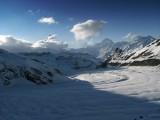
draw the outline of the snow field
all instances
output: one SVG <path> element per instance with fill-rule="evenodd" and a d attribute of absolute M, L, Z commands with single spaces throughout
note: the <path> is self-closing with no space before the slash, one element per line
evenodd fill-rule
<path fill-rule="evenodd" d="M 24 87 L 17 86 L 5 87 L 0 87 L 0 120 L 38 120 L 76 120 L 160 120 L 160 78 L 160 72 L 158 68 L 152 67 L 125 67 L 123 68 L 109 68 L 105 70 L 101 70 L 91 71 L 75 75 L 68 78 L 59 76 L 55 80 L 54 85 L 40 86 L 29 85 Z"/>

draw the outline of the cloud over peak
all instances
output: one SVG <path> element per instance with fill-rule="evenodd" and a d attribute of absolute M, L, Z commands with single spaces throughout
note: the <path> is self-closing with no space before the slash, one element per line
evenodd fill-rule
<path fill-rule="evenodd" d="M 38 22 L 43 23 L 51 24 L 58 23 L 53 17 L 42 17 L 44 18 L 40 18 L 38 21 Z"/>
<path fill-rule="evenodd" d="M 147 36 L 143 36 L 136 34 L 128 33 L 127 35 L 123 37 L 125 39 L 129 41 L 135 42 L 138 41 L 149 41 L 150 43 L 150 41 L 155 39 L 155 38 L 149 35 Z"/>
<path fill-rule="evenodd" d="M 5 50 L 12 52 L 17 51 L 18 52 L 22 51 L 20 52 L 24 52 L 24 49 L 25 51 L 29 49 L 32 44 L 33 43 L 20 39 L 19 39 L 15 37 L 8 35 L 0 35 L 0 47 Z"/>
<path fill-rule="evenodd" d="M 64 49 L 68 47 L 68 44 L 62 41 L 58 40 L 57 41 L 56 35 L 49 35 L 46 39 L 38 41 L 34 43 L 33 43 L 32 47 L 35 48 L 42 48 L 51 49 L 55 50 Z"/>
<path fill-rule="evenodd" d="M 73 33 L 74 33 L 75 39 L 78 40 L 89 40 L 93 38 L 95 36 L 99 35 L 102 31 L 105 26 L 106 26 L 107 22 L 105 21 L 98 21 L 90 19 L 91 20 L 88 20 L 82 23 L 79 23 L 73 26 L 73 28 L 69 31 Z"/>
<path fill-rule="evenodd" d="M 12 52 L 54 52 L 52 53 L 57 52 L 64 51 L 67 47 L 68 49 L 68 44 L 65 42 L 61 41 L 56 38 L 56 35 L 49 35 L 46 39 L 37 41 L 38 42 L 33 43 L 20 39 L 17 38 L 12 36 L 6 35 L 0 35 L 0 48 L 1 48 L 7 51 Z"/>

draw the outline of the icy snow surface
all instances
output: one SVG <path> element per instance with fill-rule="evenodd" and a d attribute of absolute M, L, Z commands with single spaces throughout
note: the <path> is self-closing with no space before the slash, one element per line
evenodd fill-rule
<path fill-rule="evenodd" d="M 54 85 L 40 86 L 32 85 L 20 86 L 16 86 L 0 87 L 0 120 L 160 120 L 160 69 L 155 67 L 125 67 L 123 68 L 110 68 L 103 70 L 99 70 L 86 72 L 79 74 L 71 76 L 68 78 L 60 76 L 55 79 Z"/>

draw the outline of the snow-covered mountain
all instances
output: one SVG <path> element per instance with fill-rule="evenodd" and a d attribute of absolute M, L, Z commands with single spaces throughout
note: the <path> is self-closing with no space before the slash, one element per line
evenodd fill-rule
<path fill-rule="evenodd" d="M 141 49 L 145 46 L 149 44 L 155 40 L 157 38 L 155 38 L 151 36 L 136 36 L 132 39 L 133 40 L 127 43 L 129 44 L 123 45 L 124 46 L 118 48 L 121 48 L 123 50 L 123 54 L 125 55 L 129 54 L 133 52 L 137 52 L 136 51 Z"/>
<path fill-rule="evenodd" d="M 138 36 L 131 42 L 113 42 L 112 40 L 108 39 L 103 40 L 101 43 L 97 43 L 96 45 L 85 48 L 78 49 L 75 53 L 70 50 L 56 53 L 44 52 L 40 52 L 22 53 L 18 54 L 10 53 L 4 50 L 0 49 L 0 80 L 2 84 L 7 85 L 11 83 L 13 79 L 17 79 L 22 78 L 33 82 L 37 84 L 47 84 L 53 82 L 54 76 L 62 74 L 63 75 L 68 75 L 75 74 L 79 71 L 87 70 L 91 70 L 95 69 L 98 64 L 99 66 L 99 59 L 96 58 L 101 58 L 101 60 L 105 60 L 104 63 L 116 64 L 131 65 L 158 65 L 160 61 L 160 38 L 152 42 L 154 38 L 150 36 L 144 37 Z M 60 41 L 54 40 L 54 36 L 50 36 L 45 40 L 41 41 L 34 45 L 39 45 L 45 47 L 49 42 L 59 44 L 63 46 L 63 43 L 56 43 Z M 141 61 L 140 63 L 137 61 Z"/>
<path fill-rule="evenodd" d="M 148 65 L 155 66 L 160 64 L 160 39 L 156 39 L 156 40 L 152 42 L 144 47 L 140 49 L 136 48 L 134 48 L 139 50 L 134 50 L 131 52 L 125 52 L 125 53 L 124 55 L 121 49 L 121 52 L 115 50 L 115 52 L 112 56 L 111 60 L 109 62 L 110 64 L 114 64 L 118 63 L 116 64 L 127 65 L 136 65 L 134 66 L 144 65 L 142 66 Z"/>
<path fill-rule="evenodd" d="M 78 49 L 70 50 L 71 52 L 74 51 L 75 53 L 79 52 L 83 53 L 87 53 L 95 57 L 102 59 L 109 55 L 113 52 L 116 47 L 115 44 L 117 44 L 119 48 L 119 44 L 124 44 L 128 42 L 116 43 L 115 43 L 111 40 L 107 38 L 103 40 L 99 43 L 95 43 L 97 44 L 90 46 L 85 47 L 87 48 L 82 48 Z"/>
<path fill-rule="evenodd" d="M 160 101 L 160 90 L 159 85 L 160 67 L 125 67 L 121 68 L 113 67 L 109 67 L 106 69 L 102 69 L 96 70 L 94 69 L 98 63 L 97 59 L 87 53 L 68 53 L 70 52 L 56 53 L 45 52 L 37 53 L 26 53 L 16 54 L 10 53 L 4 50 L 0 49 L 0 116 L 0 120 L 19 120 L 24 119 L 29 120 L 33 120 L 37 119 L 42 120 L 46 119 L 50 120 L 54 119 L 57 120 L 61 119 L 70 120 L 80 120 L 78 119 L 87 120 L 103 120 L 107 119 L 112 120 L 160 120 L 160 111 L 159 107 Z M 110 46 L 106 47 L 106 54 L 110 54 L 110 60 L 109 64 L 138 65 L 154 65 L 160 64 L 160 39 L 158 39 L 148 44 L 148 43 L 141 43 L 140 46 L 136 45 L 136 41 L 131 44 L 120 42 L 116 44 L 111 41 L 102 41 L 111 45 L 112 45 L 110 50 Z M 35 85 L 25 86 L 25 85 L 33 83 L 40 84 L 49 84 L 54 83 L 54 86 L 35 87 Z M 11 87 L 1 87 L 1 85 L 10 85 L 14 85 Z M 97 44 L 97 50 L 103 47 L 99 43 L 99 48 Z M 124 50 L 122 45 L 127 46 Z M 147 44 L 144 48 L 141 46 Z M 91 71 L 85 71 L 87 70 L 93 70 Z"/>
<path fill-rule="evenodd" d="M 21 53 L 21 54 L 30 59 L 41 62 L 42 63 L 44 63 L 54 67 L 54 68 L 58 69 L 63 73 L 61 74 L 66 75 L 74 73 L 78 70 L 87 69 L 94 69 L 99 62 L 96 58 L 86 53 L 67 53 L 69 52 L 61 53 L 56 53 L 56 54 L 48 52 L 45 52 L 41 53 Z"/>
<path fill-rule="evenodd" d="M 32 52 L 49 52 L 60 53 L 66 51 L 66 50 L 68 46 L 68 45 L 67 43 L 57 39 L 56 36 L 57 35 L 49 35 L 49 36 L 42 40 L 40 40 L 32 44 L 31 48 L 32 50 Z"/>
<path fill-rule="evenodd" d="M 16 54 L 10 53 L 4 50 L 0 49 L 0 84 L 7 85 L 8 85 L 13 82 L 14 83 L 18 80 L 16 79 L 21 79 L 21 83 L 25 82 L 25 80 L 27 80 L 37 84 L 45 84 L 52 83 L 55 76 L 72 74 L 81 69 L 91 69 L 95 68 L 98 63 L 97 59 L 96 59 L 88 54 L 83 54 L 79 53 L 73 54 L 67 53 L 55 54 L 47 52 L 39 53 L 26 53 Z"/>
<path fill-rule="evenodd" d="M 8 85 L 13 82 L 13 83 L 16 82 L 17 79 L 21 78 L 22 80 L 18 82 L 23 83 L 23 79 L 30 81 L 37 84 L 46 84 L 51 83 L 53 82 L 53 78 L 54 76 L 59 74 L 59 71 L 51 66 L 50 66 L 46 64 L 41 63 L 37 61 L 31 60 L 33 59 L 28 59 L 17 54 L 10 53 L 6 51 L 2 50 L 0 50 L 0 84 L 7 85 Z"/>
<path fill-rule="evenodd" d="M 123 55 L 128 54 L 134 51 L 136 51 L 142 48 L 155 40 L 155 38 L 151 36 L 135 36 L 132 40 L 128 41 L 114 42 L 111 40 L 107 38 L 103 40 L 99 43 L 94 44 L 96 45 L 90 46 L 85 47 L 87 48 L 81 48 L 73 51 L 78 52 L 87 53 L 88 53 L 102 60 L 104 60 L 109 56 L 114 53 L 115 49 L 118 48 L 122 49 L 123 51 Z M 71 50 L 72 53 L 73 50 Z"/>

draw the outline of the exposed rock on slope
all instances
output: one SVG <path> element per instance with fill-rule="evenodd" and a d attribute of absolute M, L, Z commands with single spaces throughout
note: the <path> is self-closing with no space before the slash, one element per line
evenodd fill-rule
<path fill-rule="evenodd" d="M 109 60 L 111 61 L 104 61 L 104 63 L 111 65 L 122 65 L 139 66 L 156 66 L 160 64 L 160 39 L 158 39 L 154 41 L 144 47 L 143 48 L 136 51 L 132 51 L 131 53 L 127 54 L 123 54 L 119 56 L 113 56 L 118 52 L 116 52 L 113 54 L 111 59 Z"/>
<path fill-rule="evenodd" d="M 34 83 L 39 84 L 48 84 L 53 82 L 53 77 L 57 75 L 67 75 L 71 74 L 76 73 L 77 70 L 84 69 L 94 69 L 98 63 L 97 59 L 88 54 L 82 53 L 60 53 L 54 54 L 49 52 L 35 53 L 27 53 L 15 54 L 2 50 L 0 50 L 0 85 L 1 83 L 4 85 L 8 85 L 13 82 L 20 78 L 25 79 Z"/>
<path fill-rule="evenodd" d="M 141 49 L 145 46 L 154 41 L 156 39 L 151 36 L 135 36 L 133 40 L 129 41 L 113 42 L 112 40 L 108 39 L 107 38 L 100 42 L 101 43 L 96 43 L 96 44 L 92 46 L 88 46 L 85 48 L 78 49 L 76 50 L 75 48 L 74 52 L 88 53 L 102 60 L 104 60 L 109 56 L 114 53 L 114 52 L 116 48 L 121 48 L 119 49 L 123 50 L 123 55 L 126 55 Z M 73 51 L 72 49 L 71 53 Z"/>
<path fill-rule="evenodd" d="M 58 74 L 57 69 L 56 71 L 53 67 L 46 65 L 48 64 L 43 64 L 30 59 L 23 58 L 18 55 L 10 53 L 6 51 L 2 50 L 0 50 L 0 84 L 7 85 L 15 81 L 14 79 L 22 78 L 30 81 L 37 84 L 45 84 L 52 83 L 53 81 L 53 77 Z"/>
<path fill-rule="evenodd" d="M 87 69 L 94 69 L 98 63 L 98 60 L 94 57 L 93 57 L 90 55 L 86 53 L 60 53 L 56 54 L 50 53 L 22 53 L 24 56 L 35 61 L 42 63 L 47 64 L 54 67 L 55 68 L 59 70 L 65 75 L 71 74 L 76 72 L 76 70 Z"/>

